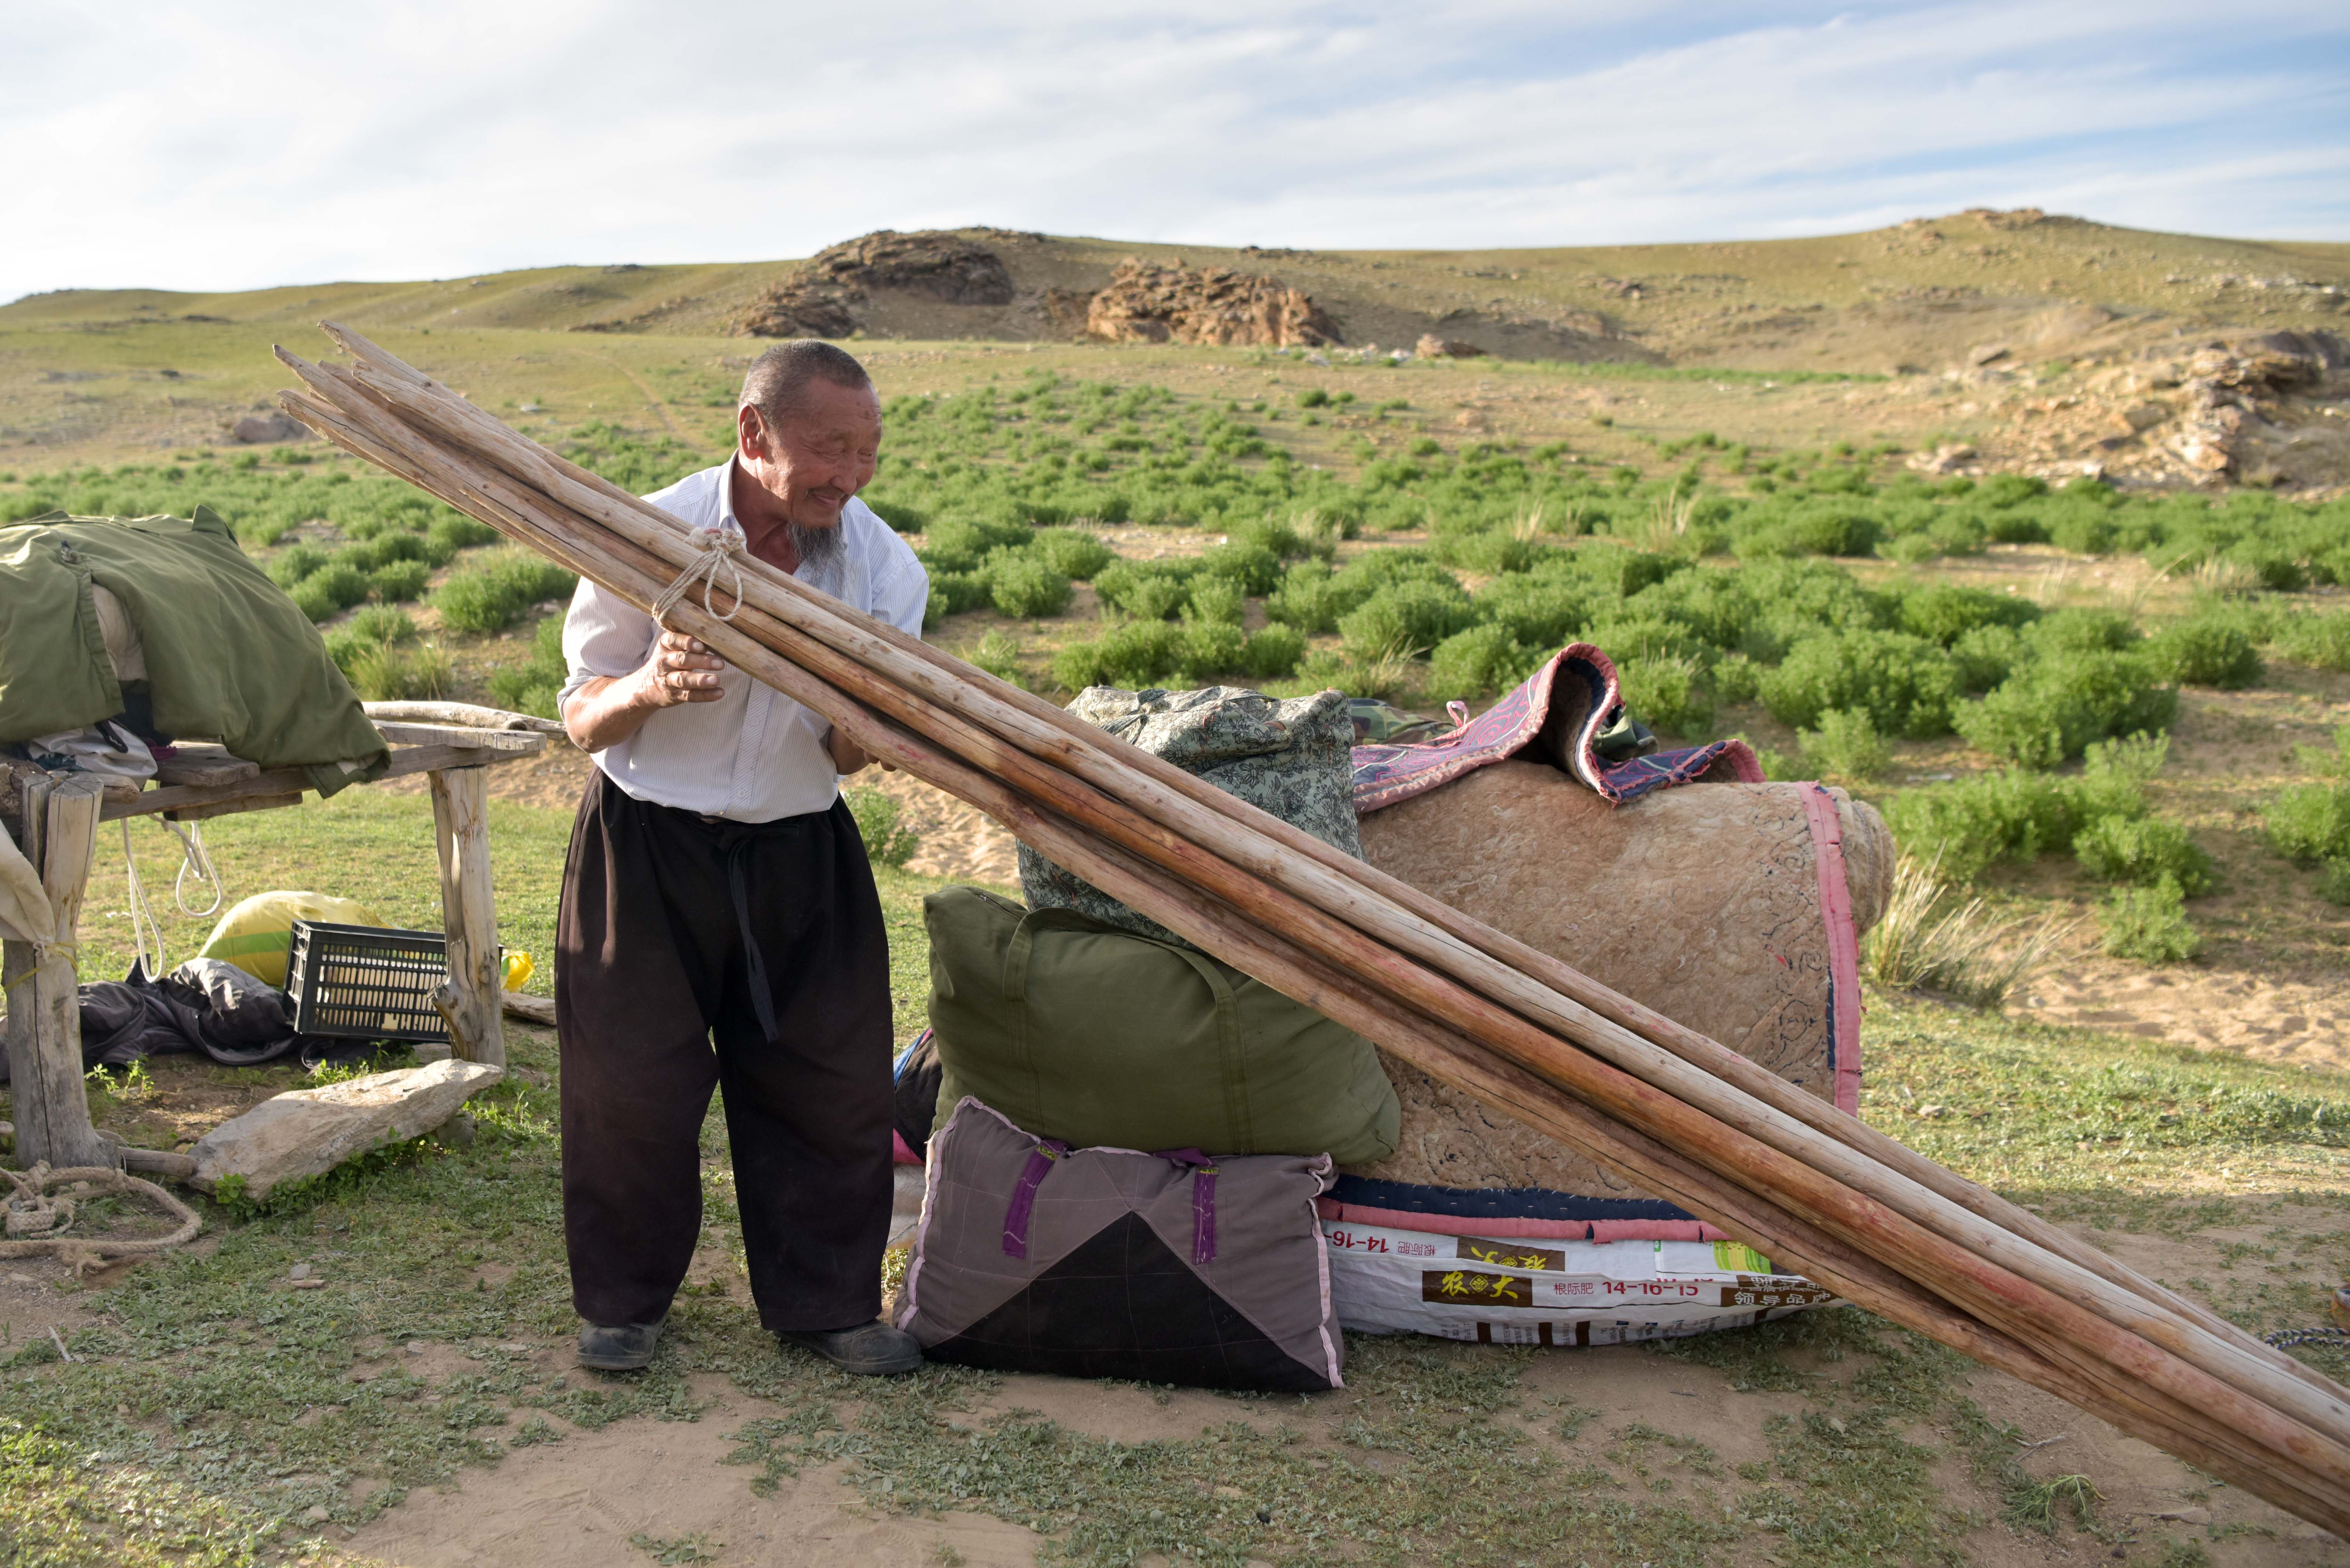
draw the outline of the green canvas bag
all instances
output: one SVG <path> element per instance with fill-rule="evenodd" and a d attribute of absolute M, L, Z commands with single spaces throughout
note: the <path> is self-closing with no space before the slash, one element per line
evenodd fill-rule
<path fill-rule="evenodd" d="M 1029 1132 L 1078 1145 L 1156 1150 L 1192 1148 L 1216 1154 L 1330 1154 L 1340 1165 L 1373 1162 L 1395 1150 L 1401 1108 L 1368 1041 L 1197 950 L 1136 935 L 1065 908 L 1035 910 L 972 887 L 950 887 L 925 898 L 932 980 L 930 1014 L 941 1066 L 939 1124 L 970 1094 Z"/>

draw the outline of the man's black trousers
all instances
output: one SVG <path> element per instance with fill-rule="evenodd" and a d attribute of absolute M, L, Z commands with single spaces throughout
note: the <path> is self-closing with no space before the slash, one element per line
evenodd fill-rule
<path fill-rule="evenodd" d="M 699 1137 L 713 1086 L 722 1087 L 750 1281 L 763 1324 L 772 1331 L 827 1330 L 870 1321 L 879 1313 L 879 1271 L 891 1208 L 891 1015 L 886 931 L 868 860 L 847 806 L 755 826 L 718 820 L 633 799 L 598 772 L 576 819 L 562 894 L 556 956 L 566 1236 L 577 1313 L 593 1324 L 655 1322 L 668 1308 L 695 1251 L 702 1214 Z"/>

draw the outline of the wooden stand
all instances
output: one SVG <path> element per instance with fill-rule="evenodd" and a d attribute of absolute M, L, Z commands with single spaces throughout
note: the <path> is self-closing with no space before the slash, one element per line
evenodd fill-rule
<path fill-rule="evenodd" d="M 500 975 L 487 827 L 486 765 L 432 771 L 429 775 L 434 811 L 451 996 L 443 1014 L 451 1023 L 452 1048 L 458 1058 L 504 1067 L 505 1059 L 503 1041 Z"/>
<path fill-rule="evenodd" d="M 75 950 L 76 931 L 99 827 L 101 782 L 86 774 L 28 781 L 21 784 L 23 829 L 20 847 L 39 875 L 56 917 L 39 961 L 33 942 L 5 942 L 5 960 L 8 980 L 7 1045 L 17 1158 L 26 1168 L 45 1160 L 56 1168 L 118 1164 L 111 1145 L 95 1131 L 88 1117 L 83 1079 Z"/>
<path fill-rule="evenodd" d="M 217 781 L 171 784 L 126 798 L 105 799 L 98 779 L 76 774 L 24 781 L 19 845 L 43 881 L 57 919 L 44 961 L 36 965 L 33 943 L 6 941 L 7 1044 L 17 1164 L 26 1167 L 44 1159 L 55 1167 L 118 1165 L 121 1155 L 90 1123 L 82 1071 L 74 939 L 100 822 L 158 814 L 176 822 L 299 805 L 309 782 L 303 769 L 221 768 Z M 546 743 L 537 732 L 394 723 L 382 726 L 393 746 L 387 778 L 424 773 L 431 784 L 450 975 L 442 1001 L 457 1057 L 504 1065 L 495 914 L 486 824 L 486 767 L 534 754 Z"/>

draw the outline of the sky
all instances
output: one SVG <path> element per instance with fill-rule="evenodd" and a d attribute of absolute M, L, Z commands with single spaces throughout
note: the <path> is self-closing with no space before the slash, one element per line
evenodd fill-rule
<path fill-rule="evenodd" d="M 900 0 L 819 7 L 774 0 L 386 0 L 369 5 L 117 3 L 0 7 L 0 300 L 58 287 L 148 286 L 200 292 L 348 279 L 443 277 L 545 265 L 758 260 L 798 256 L 867 231 L 981 224 L 1179 244 L 1353 248 L 1532 246 L 1773 237 L 1859 230 L 1971 206 L 2037 206 L 2128 226 L 2244 237 L 2350 240 L 2350 7 L 2336 0 L 2055 0 L 1966 5 L 1355 4 L 1187 0 L 1181 5 Z"/>

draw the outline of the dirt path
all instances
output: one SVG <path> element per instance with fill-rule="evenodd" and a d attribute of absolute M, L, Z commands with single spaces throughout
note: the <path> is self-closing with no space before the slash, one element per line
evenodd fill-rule
<path fill-rule="evenodd" d="M 637 1568 L 650 1560 L 797 1565 L 1027 1564 L 1044 1538 L 991 1517 L 953 1512 L 932 1520 L 868 1509 L 835 1468 L 804 1472 L 764 1499 L 752 1493 L 749 1470 L 723 1464 L 739 1423 L 772 1412 L 713 1382 L 721 1405 L 692 1424 L 636 1419 L 517 1452 L 445 1492 L 417 1492 L 347 1542 L 355 1560 L 383 1568 L 513 1568 L 557 1562 L 587 1568 Z M 1659 1502 L 1700 1511 L 1733 1505 L 1742 1490 L 1737 1470 L 1771 1463 L 1773 1421 L 1833 1409 L 1853 1365 L 1817 1365 L 1823 1382 L 1811 1393 L 1738 1393 L 1725 1372 L 1633 1346 L 1537 1352 L 1523 1379 L 1519 1407 L 1493 1417 L 1575 1466 L 1636 1449 Z M 2036 1480 L 2085 1474 L 2096 1489 L 2098 1522 L 2127 1544 L 2116 1557 L 2157 1562 L 2169 1538 L 2211 1542 L 2210 1563 L 2273 1568 L 2342 1562 L 2343 1544 L 2234 1489 L 2216 1488 L 2186 1466 L 2039 1391 L 1987 1370 L 1967 1379 L 1966 1391 L 1991 1418 L 2022 1432 L 2024 1469 Z M 1271 1433 L 1285 1426 L 1329 1459 L 1380 1469 L 1380 1455 L 1347 1450 L 1339 1440 L 1354 1399 L 1349 1393 L 1252 1402 L 1201 1392 L 1014 1375 L 956 1424 L 967 1427 L 1011 1410 L 1034 1411 L 1078 1434 L 1129 1444 L 1189 1441 L 1235 1417 Z M 2068 1530 L 2052 1538 L 1996 1523 L 2002 1503 L 1974 1479 L 1949 1433 L 1921 1422 L 1901 1435 L 1939 1453 L 1930 1476 L 1945 1504 L 1981 1520 L 1964 1543 L 1980 1568 L 2042 1568 L 2105 1548 Z M 2216 1231 L 2177 1245 L 2151 1238 L 2099 1238 L 2142 1267 L 2203 1268 L 2224 1238 Z M 1721 1560 L 1756 1567 L 1773 1560 L 1778 1536 L 1756 1530 Z M 660 1548 L 689 1543 L 710 1557 L 657 1557 Z M 1586 1414 L 1572 1438 L 1555 1429 L 1562 1411 Z M 1672 1445 L 1692 1441 L 1711 1451 L 1698 1464 Z"/>

